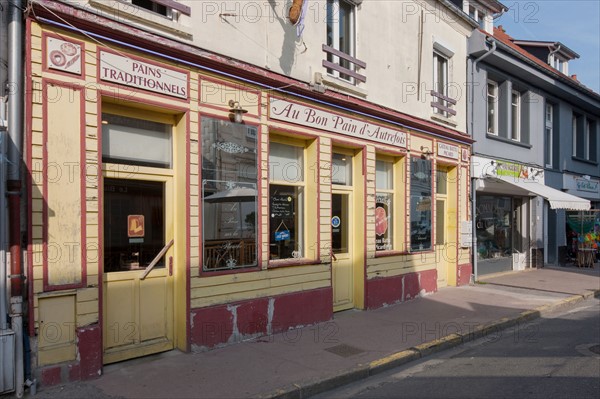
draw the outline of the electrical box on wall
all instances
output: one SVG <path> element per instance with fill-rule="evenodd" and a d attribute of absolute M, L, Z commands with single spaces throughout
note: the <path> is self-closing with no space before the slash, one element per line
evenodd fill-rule
<path fill-rule="evenodd" d="M 0 361 L 2 366 L 0 369 L 0 394 L 15 391 L 15 376 L 14 372 L 15 370 L 14 366 L 15 362 L 15 335 L 13 330 L 0 330 Z"/>
<path fill-rule="evenodd" d="M 472 222 L 470 221 L 462 221 L 461 223 L 460 238 L 460 244 L 462 248 L 468 248 L 472 247 L 473 236 L 472 229 Z"/>

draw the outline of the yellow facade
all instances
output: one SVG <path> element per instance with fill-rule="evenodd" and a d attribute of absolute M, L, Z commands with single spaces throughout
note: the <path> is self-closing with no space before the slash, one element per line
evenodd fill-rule
<path fill-rule="evenodd" d="M 189 92 L 185 100 L 109 83 L 98 78 L 99 47 L 97 42 L 63 31 L 57 31 L 31 22 L 31 96 L 30 119 L 31 225 L 30 267 L 33 290 L 33 327 L 39 338 L 38 367 L 77 360 L 77 340 L 64 338 L 87 326 L 103 325 L 104 361 L 111 362 L 171 348 L 190 350 L 190 315 L 193 310 L 319 290 L 335 290 L 345 283 L 347 300 L 331 307 L 328 311 L 369 307 L 366 287 L 369 281 L 435 270 L 438 264 L 434 250 L 411 254 L 407 243 L 411 234 L 408 218 L 410 212 L 409 187 L 411 157 L 420 157 L 425 148 L 432 151 L 434 169 L 438 161 L 450 170 L 453 178 L 448 194 L 448 233 L 458 246 L 456 232 L 461 221 L 468 220 L 468 160 L 460 156 L 469 144 L 458 145 L 458 159 L 440 159 L 435 150 L 442 139 L 415 134 L 406 128 L 408 144 L 406 149 L 344 136 L 336 133 L 279 121 L 269 117 L 268 106 L 272 93 L 260 87 L 251 87 L 192 68 L 184 69 L 167 61 L 118 49 L 112 49 L 124 57 L 132 57 L 182 71 L 189 76 Z M 258 126 L 257 144 L 259 205 L 258 265 L 255 269 L 223 273 L 202 271 L 202 144 L 201 117 L 228 119 L 230 99 L 236 101 L 249 112 L 244 116 L 245 124 Z M 148 291 L 137 273 L 129 278 L 114 278 L 105 273 L 101 262 L 103 239 L 103 180 L 112 178 L 161 182 L 166 183 L 167 237 L 175 242 L 165 256 L 173 258 L 173 274 L 164 269 L 156 273 L 164 278 Z M 269 183 L 269 146 L 271 142 L 294 145 L 304 149 L 306 174 L 305 243 L 304 259 L 288 263 L 269 260 Z M 102 112 L 164 123 L 173 127 L 173 162 L 169 170 L 140 166 L 132 170 L 117 164 L 101 163 Z M 396 188 L 394 207 L 398 216 L 393 252 L 382 255 L 375 249 L 376 162 L 379 158 L 393 162 Z M 147 351 L 143 348 L 113 356 L 107 340 L 114 322 L 121 328 L 129 322 L 152 325 L 167 323 L 170 344 Z M 44 41 L 50 36 L 82 44 L 82 75 L 64 73 L 45 67 Z M 332 199 L 337 195 L 347 195 L 353 228 L 348 252 L 332 262 Z M 353 171 L 351 187 L 332 186 L 332 153 L 345 154 L 352 159 Z M 447 285 L 456 285 L 457 265 L 469 263 L 469 249 L 457 248 L 458 259 L 447 263 Z M 154 308 L 168 306 L 166 321 L 156 321 L 151 311 L 137 305 L 139 299 Z M 158 337 L 160 333 L 149 327 L 136 332 L 135 343 Z M 61 326 L 61 339 L 53 340 L 43 335 L 49 324 Z M 56 246 L 61 249 L 61 256 L 51 257 Z M 60 177 L 50 176 L 53 167 Z M 109 310 L 119 311 L 106 317 Z"/>

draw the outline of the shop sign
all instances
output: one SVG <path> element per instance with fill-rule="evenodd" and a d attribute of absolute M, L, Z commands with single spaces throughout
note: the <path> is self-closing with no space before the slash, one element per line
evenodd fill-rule
<path fill-rule="evenodd" d="M 81 74 L 81 66 L 82 62 L 81 55 L 81 45 L 51 37 L 47 37 L 47 62 L 48 68 L 75 74 Z"/>
<path fill-rule="evenodd" d="M 444 143 L 438 143 L 438 156 L 442 156 L 442 157 L 454 159 L 458 160 L 459 158 L 459 150 L 458 146 L 448 144 Z"/>
<path fill-rule="evenodd" d="M 600 194 L 600 180 L 596 179 L 589 178 L 589 176 L 584 176 L 568 174 L 563 174 L 563 186 L 567 191 L 576 195 L 580 195 L 589 198 L 597 198 Z"/>
<path fill-rule="evenodd" d="M 161 67 L 130 58 L 107 52 L 101 50 L 100 55 L 100 79 L 103 80 L 138 88 L 175 97 L 186 99 L 188 95 L 188 78 L 187 74 L 171 69 Z"/>
<path fill-rule="evenodd" d="M 578 178 L 574 180 L 576 180 L 577 190 L 580 191 L 590 192 L 594 193 L 598 193 L 599 183 L 599 181 L 595 180 L 580 179 Z"/>
<path fill-rule="evenodd" d="M 315 108 L 294 103 L 281 99 L 270 97 L 270 118 L 337 133 L 399 147 L 403 148 L 407 148 L 407 133 L 391 129 L 381 126 L 334 113 L 328 112 Z"/>

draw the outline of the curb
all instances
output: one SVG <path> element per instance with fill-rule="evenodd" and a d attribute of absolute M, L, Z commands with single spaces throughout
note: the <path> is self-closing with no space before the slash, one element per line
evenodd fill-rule
<path fill-rule="evenodd" d="M 276 390 L 270 393 L 255 397 L 259 399 L 302 399 L 381 373 L 388 370 L 428 356 L 492 334 L 498 333 L 503 330 L 523 322 L 533 320 L 562 308 L 567 308 L 594 297 L 600 297 L 600 289 L 571 296 L 556 302 L 524 311 L 515 316 L 502 318 L 482 326 L 478 326 L 468 333 L 459 334 L 455 333 L 407 349 L 370 362 L 366 364 L 359 364 L 352 368 L 346 369 L 324 377 L 303 383 L 297 383 L 285 388 Z"/>

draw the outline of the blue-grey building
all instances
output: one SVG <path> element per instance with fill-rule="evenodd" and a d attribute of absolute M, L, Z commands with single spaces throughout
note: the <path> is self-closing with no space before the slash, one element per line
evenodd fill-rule
<path fill-rule="evenodd" d="M 471 80 L 469 87 L 470 104 L 468 130 L 474 139 L 472 166 L 472 198 L 473 202 L 475 275 L 534 267 L 541 267 L 545 264 L 564 264 L 568 243 L 566 218 L 567 212 L 577 212 L 600 208 L 600 171 L 598 165 L 600 149 L 600 95 L 584 86 L 573 76 L 568 76 L 568 62 L 580 56 L 560 42 L 519 41 L 512 38 L 499 26 L 491 31 L 482 29 L 475 31 L 469 40 L 468 76 Z"/>

